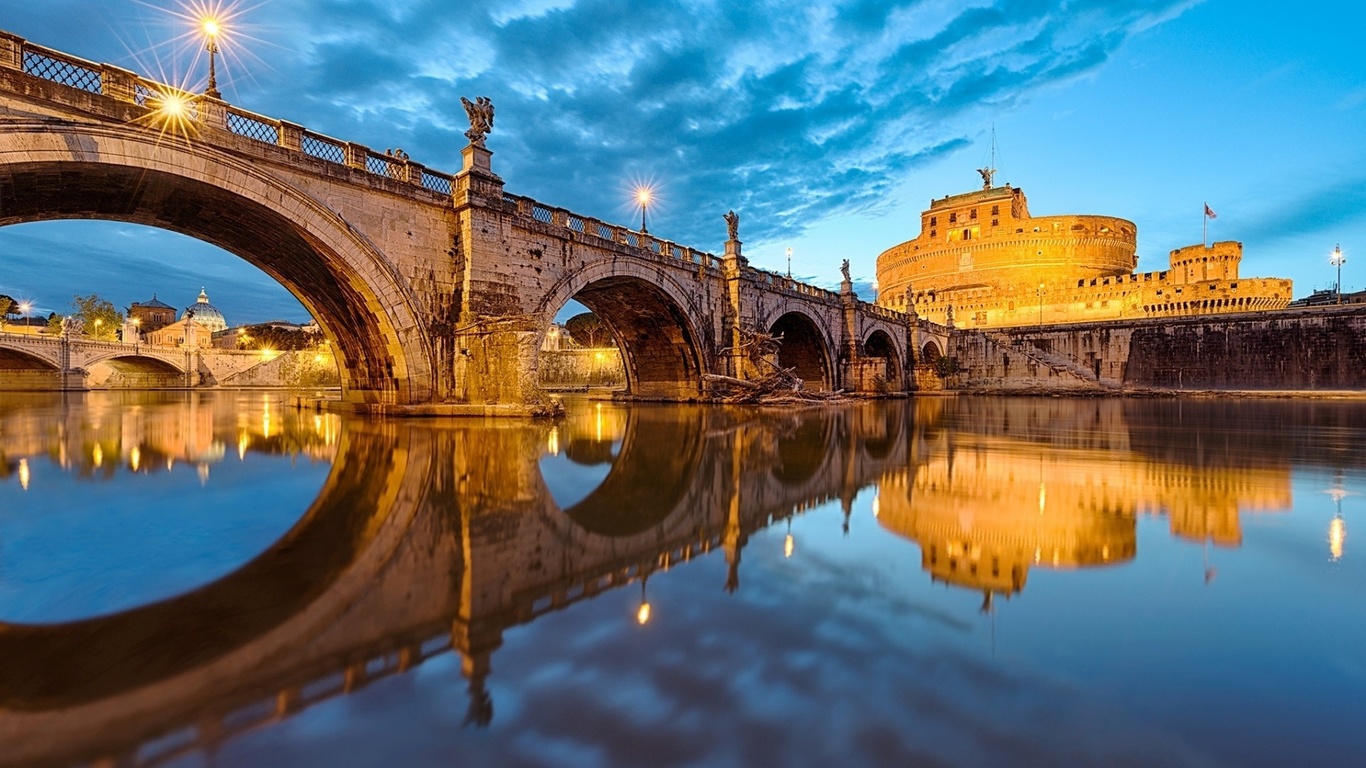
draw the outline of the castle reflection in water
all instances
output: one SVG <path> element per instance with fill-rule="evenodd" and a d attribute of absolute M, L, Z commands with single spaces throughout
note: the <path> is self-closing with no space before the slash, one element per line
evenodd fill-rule
<path fill-rule="evenodd" d="M 1106 401 L 1079 406 L 1076 402 L 964 399 L 918 402 L 909 469 L 881 483 L 877 512 L 880 525 L 920 544 L 923 568 L 937 581 L 983 591 L 987 606 L 994 595 L 1011 595 L 1023 590 L 1030 567 L 1067 568 L 1101 567 L 1131 560 L 1137 553 L 1137 518 L 1144 515 L 1166 516 L 1174 537 L 1230 548 L 1242 543 L 1242 515 L 1290 511 L 1292 503 L 1290 455 L 1246 450 L 1246 431 L 1228 429 L 1239 421 L 1222 417 L 1226 405 Z M 1175 411 L 1190 411 L 1191 431 L 1179 447 L 1158 440 L 1143 427 Z"/>
<path fill-rule="evenodd" d="M 34 464 L 88 477 L 186 462 L 208 468 L 233 453 L 259 451 L 331 459 L 333 468 L 320 495 L 283 538 L 227 576 L 183 595 L 125 612 L 59 624 L 0 624 L 0 764 L 104 759 L 154 765 L 292 716 L 314 704 L 412 669 L 435 655 L 456 651 L 469 687 L 467 723 L 486 724 L 494 717 L 487 682 L 506 630 L 701 557 L 724 558 L 727 577 L 716 589 L 743 590 L 742 557 L 753 533 L 824 504 L 839 504 L 847 522 L 857 495 L 869 492 L 879 526 L 916 543 L 929 578 L 994 597 L 1020 593 L 1032 568 L 1095 568 L 1124 563 L 1137 557 L 1137 524 L 1144 516 L 1165 516 L 1174 537 L 1200 544 L 1238 546 L 1246 517 L 1289 510 L 1293 464 L 1360 468 L 1366 458 L 1349 437 L 1362 429 L 1360 410 L 1323 404 L 1095 400 L 927 399 L 782 413 L 695 407 L 576 404 L 561 423 L 350 420 L 286 408 L 270 396 L 248 408 L 232 397 L 109 395 L 48 402 L 0 400 L 0 486 L 42 492 Z M 649 597 L 642 591 L 636 621 L 650 621 Z M 578 471 L 591 482 L 561 482 Z"/>

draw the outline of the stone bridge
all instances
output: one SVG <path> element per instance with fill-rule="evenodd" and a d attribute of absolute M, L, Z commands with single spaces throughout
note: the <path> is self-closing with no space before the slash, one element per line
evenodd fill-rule
<path fill-rule="evenodd" d="M 446 421 L 351 421 L 344 426 L 329 480 L 299 522 L 268 550 L 221 579 L 182 595 L 123 612 L 62 624 L 0 624 L 0 765 L 99 761 L 126 766 L 160 764 L 271 723 L 454 649 L 469 683 L 471 721 L 486 723 L 492 712 L 485 683 L 505 630 L 700 557 L 724 557 L 730 568 L 721 589 L 740 589 L 741 555 L 752 532 L 837 498 L 847 513 L 857 493 L 906 467 L 910 437 L 908 404 L 854 406 L 802 416 L 757 416 L 700 408 L 684 412 L 648 408 L 593 410 L 559 425 L 510 421 L 476 429 Z M 541 475 L 537 458 L 558 451 L 577 452 L 579 462 L 599 454 L 603 439 L 621 446 L 600 486 L 566 508 L 557 503 Z"/>
<path fill-rule="evenodd" d="M 89 370 L 103 363 L 128 378 L 147 385 L 160 386 L 190 386 L 198 382 L 197 353 L 193 350 L 118 342 L 28 334 L 0 333 L 0 371 L 4 372 L 4 388 L 85 389 Z"/>
<path fill-rule="evenodd" d="M 260 268 L 290 290 L 316 318 L 338 352 L 345 401 L 373 408 L 442 403 L 533 403 L 540 399 L 535 373 L 542 338 L 559 309 L 571 298 L 586 304 L 609 325 L 625 357 L 628 394 L 642 398 L 701 401 L 709 396 L 706 373 L 753 378 L 755 364 L 735 349 L 750 332 L 783 333 L 783 346 L 774 362 L 794 369 L 811 387 L 906 391 L 911 357 L 906 316 L 859 300 L 846 280 L 840 293 L 828 291 L 749 266 L 734 235 L 720 257 L 506 192 L 482 140 L 463 149 L 461 170 L 451 176 L 412 162 L 403 153 L 383 154 L 198 94 L 188 94 L 113 66 L 89 62 L 0 32 L 0 225 L 65 218 L 117 220 L 165 228 L 217 245 Z"/>

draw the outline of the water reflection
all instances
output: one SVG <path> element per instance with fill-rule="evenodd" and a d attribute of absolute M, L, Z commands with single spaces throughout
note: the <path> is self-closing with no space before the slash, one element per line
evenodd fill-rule
<path fill-rule="evenodd" d="M 494 659 L 513 631 L 624 587 L 634 607 L 613 628 L 593 627 L 598 637 L 653 628 L 673 610 L 724 635 L 737 627 L 724 602 L 690 606 L 652 596 L 665 574 L 700 558 L 718 567 L 697 569 L 714 601 L 739 592 L 750 541 L 772 526 L 774 547 L 754 565 L 772 590 L 771 570 L 786 562 L 795 574 L 835 573 L 827 540 L 846 541 L 836 533 L 798 540 L 792 527 L 807 511 L 838 510 L 839 528 L 854 541 L 864 532 L 852 526 L 860 493 L 873 490 L 868 540 L 888 530 L 894 559 L 918 549 L 927 578 L 995 597 L 1020 595 L 1031 569 L 1094 569 L 1136 562 L 1142 520 L 1162 520 L 1172 541 L 1226 548 L 1242 545 L 1248 517 L 1287 515 L 1294 502 L 1292 467 L 1307 465 L 1349 471 L 1366 466 L 1366 456 L 1350 437 L 1366 425 L 1361 408 L 1279 404 L 949 399 L 790 413 L 579 404 L 561 424 L 447 421 L 335 422 L 285 409 L 191 417 L 189 424 L 157 426 L 145 407 L 89 414 L 76 440 L 61 420 L 20 412 L 0 420 L 7 458 L 48 457 L 78 476 L 106 476 L 92 445 L 126 472 L 142 472 L 153 456 L 217 466 L 227 445 L 331 456 L 332 469 L 316 498 L 285 532 L 229 573 L 192 591 L 109 615 L 59 622 L 13 622 L 0 628 L 0 764 L 109 759 L 132 765 L 163 764 L 193 754 L 217 754 L 223 746 L 454 653 L 465 690 L 461 717 L 468 726 L 492 726 L 505 716 L 493 694 Z M 812 606 L 792 605 L 789 632 L 830 622 L 811 576 L 787 575 L 788 592 L 809 587 Z M 962 620 L 902 605 L 898 617 L 921 616 L 961 633 Z M 1328 536 L 1333 559 L 1343 558 L 1341 510 Z M 617 659 L 612 671 L 625 680 L 649 659 Z M 49 435 L 19 452 L 8 440 L 28 430 Z M 548 663 L 568 650 L 562 637 L 537 649 Z M 856 595 L 887 592 L 853 580 L 840 588 Z M 996 673 L 967 666 L 994 686 Z M 839 566 L 858 574 L 871 560 Z"/>
<path fill-rule="evenodd" d="M 124 393 L 29 393 L 0 395 L 0 621 L 37 622 L 67 620 L 114 612 L 190 590 L 236 568 L 288 531 L 321 486 L 336 448 L 339 426 L 337 417 L 281 411 L 280 394 Z M 225 445 L 237 444 L 237 454 L 229 460 Z"/>

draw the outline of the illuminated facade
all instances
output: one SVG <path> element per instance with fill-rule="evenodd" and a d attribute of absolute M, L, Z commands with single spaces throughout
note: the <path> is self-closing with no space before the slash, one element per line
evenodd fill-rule
<path fill-rule="evenodd" d="M 1183 248 L 1170 252 L 1170 270 L 1136 274 L 1136 224 L 1120 218 L 1085 215 L 1031 217 L 1023 190 L 1006 185 L 933 200 L 922 216 L 920 236 L 882 252 L 877 261 L 879 304 L 943 324 L 964 327 L 1005 327 L 1069 322 L 1169 317 L 1284 308 L 1291 301 L 1291 280 L 1238 277 L 1243 245 L 1227 241 Z"/>

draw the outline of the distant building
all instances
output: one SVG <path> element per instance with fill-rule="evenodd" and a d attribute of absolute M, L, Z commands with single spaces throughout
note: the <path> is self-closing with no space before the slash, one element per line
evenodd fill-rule
<path fill-rule="evenodd" d="M 878 303 L 939 323 L 971 328 L 1196 315 L 1285 308 L 1291 298 L 1291 280 L 1238 277 L 1242 243 L 1228 241 L 1171 250 L 1169 270 L 1135 274 L 1137 227 L 1125 219 L 1088 215 L 1031 217 L 1023 190 L 1009 186 L 991 187 L 989 181 L 984 189 L 932 201 L 922 215 L 920 236 L 882 252 L 877 261 Z"/>
<path fill-rule="evenodd" d="M 210 304 L 205 291 L 202 287 L 196 303 L 186 308 L 181 319 L 192 319 L 198 324 L 208 329 L 211 333 L 228 329 L 228 324 L 222 312 Z"/>
<path fill-rule="evenodd" d="M 155 293 L 149 302 L 134 302 L 128 309 L 128 316 L 143 333 L 149 333 L 164 327 L 174 322 L 176 318 L 176 311 L 174 307 L 158 300 Z"/>
<path fill-rule="evenodd" d="M 210 304 L 205 291 L 202 288 L 196 303 L 185 310 L 180 320 L 173 322 L 149 332 L 144 329 L 144 337 L 148 344 L 159 346 L 170 346 L 205 349 L 213 346 L 215 333 L 227 329 L 227 323 L 221 311 Z"/>

